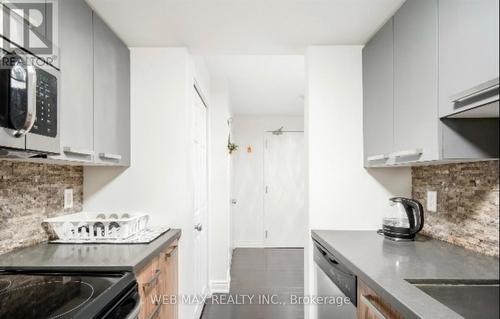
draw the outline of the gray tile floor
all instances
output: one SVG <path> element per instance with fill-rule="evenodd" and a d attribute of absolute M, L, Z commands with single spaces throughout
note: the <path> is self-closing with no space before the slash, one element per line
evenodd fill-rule
<path fill-rule="evenodd" d="M 302 296 L 304 288 L 304 268 L 303 249 L 264 249 L 243 248 L 234 250 L 231 271 L 231 286 L 229 295 L 216 295 L 205 307 L 202 319 L 304 319 L 303 305 L 296 305 L 290 304 L 295 296 Z M 237 301 L 245 300 L 244 304 L 233 304 Z M 222 304 L 224 300 L 231 301 L 231 297 L 233 302 Z M 266 305 L 265 298 L 269 301 Z"/>

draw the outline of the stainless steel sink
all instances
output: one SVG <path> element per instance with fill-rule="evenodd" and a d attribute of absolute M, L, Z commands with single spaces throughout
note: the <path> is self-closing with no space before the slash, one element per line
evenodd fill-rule
<path fill-rule="evenodd" d="M 493 280 L 475 281 L 469 280 L 406 280 L 422 291 L 451 309 L 466 318 L 490 318 L 499 319 L 499 280 Z"/>

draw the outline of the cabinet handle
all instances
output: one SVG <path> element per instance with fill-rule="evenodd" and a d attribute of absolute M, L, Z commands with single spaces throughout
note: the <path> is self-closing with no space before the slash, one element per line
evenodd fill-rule
<path fill-rule="evenodd" d="M 153 287 L 158 283 L 158 279 L 161 273 L 161 271 L 160 269 L 156 269 L 154 274 L 149 281 L 143 284 L 143 290 L 145 291 Z"/>
<path fill-rule="evenodd" d="M 384 154 L 378 154 L 380 155 L 375 155 L 367 157 L 367 161 L 371 162 L 374 161 L 379 161 L 388 159 L 388 156 Z"/>
<path fill-rule="evenodd" d="M 173 254 L 177 248 L 177 245 L 173 245 L 175 246 L 171 246 L 171 250 L 170 248 L 169 251 L 165 253 L 165 262 L 168 258 L 172 257 Z"/>
<path fill-rule="evenodd" d="M 366 305 L 369 309 L 375 316 L 378 319 L 387 319 L 385 315 L 367 298 L 370 298 L 364 295 L 360 295 L 361 302 Z"/>
<path fill-rule="evenodd" d="M 82 156 L 90 156 L 94 155 L 94 152 L 89 150 L 78 150 L 68 146 L 64 146 L 63 148 L 63 152 L 68 154 L 72 154 Z"/>
<path fill-rule="evenodd" d="M 104 153 L 99 153 L 99 157 L 102 159 L 113 160 L 118 160 L 118 161 L 122 159 L 122 156 L 118 154 Z"/>
<path fill-rule="evenodd" d="M 498 91 L 499 87 L 499 79 L 498 77 L 494 79 L 480 84 L 472 88 L 468 89 L 450 97 L 451 103 L 459 103 L 464 101 L 475 97 L 488 92 L 496 90 Z"/>
<path fill-rule="evenodd" d="M 152 313 L 146 318 L 148 319 L 152 319 L 157 318 L 162 304 L 160 304 L 162 303 L 157 301 L 156 304 L 156 306 Z"/>
<path fill-rule="evenodd" d="M 406 150 L 395 152 L 390 154 L 389 157 L 394 158 L 405 157 L 414 156 L 418 156 L 423 154 L 423 149 L 419 148 L 416 149 Z"/>

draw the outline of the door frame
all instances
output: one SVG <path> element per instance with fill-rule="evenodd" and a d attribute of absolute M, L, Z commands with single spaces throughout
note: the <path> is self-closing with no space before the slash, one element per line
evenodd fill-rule
<path fill-rule="evenodd" d="M 206 216 L 202 217 L 202 231 L 205 238 L 203 245 L 203 249 L 205 250 L 205 258 L 202 272 L 203 271 L 206 282 L 203 283 L 202 291 L 195 293 L 199 293 L 205 298 L 209 293 L 209 244 L 208 242 L 209 238 L 208 234 L 209 230 L 208 228 L 209 222 L 209 200 L 208 196 L 209 188 L 209 135 L 209 110 L 207 101 L 200 88 L 196 80 L 194 80 L 193 85 L 194 90 L 191 94 L 192 97 L 191 108 L 193 108 L 194 100 L 197 94 L 205 108 L 205 160 L 205 172 L 206 176 L 204 185 L 206 202 Z M 201 316 L 204 306 L 203 304 L 197 304 L 194 310 L 196 316 Z M 196 258 L 196 248 L 193 251 L 195 277 L 197 277 L 196 268 L 197 261 Z M 193 232 L 197 231 L 194 227 L 198 221 L 196 221 L 193 214 Z M 194 117 L 194 114 L 190 115 Z"/>

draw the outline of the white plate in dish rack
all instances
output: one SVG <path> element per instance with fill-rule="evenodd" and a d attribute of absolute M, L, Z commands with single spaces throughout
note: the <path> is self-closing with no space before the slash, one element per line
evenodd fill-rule
<path fill-rule="evenodd" d="M 131 237 L 146 229 L 149 217 L 146 213 L 122 213 L 82 212 L 80 213 L 72 214 L 55 217 L 44 220 L 55 233 L 60 241 L 69 242 L 89 242 L 105 240 L 123 240 Z"/>
<path fill-rule="evenodd" d="M 171 228 L 163 226 L 159 226 L 157 227 L 149 227 L 143 230 L 137 234 L 125 239 L 105 239 L 83 240 L 75 240 L 67 241 L 58 239 L 49 241 L 49 243 L 62 244 L 146 244 L 152 242 L 163 234 L 169 231 Z"/>

